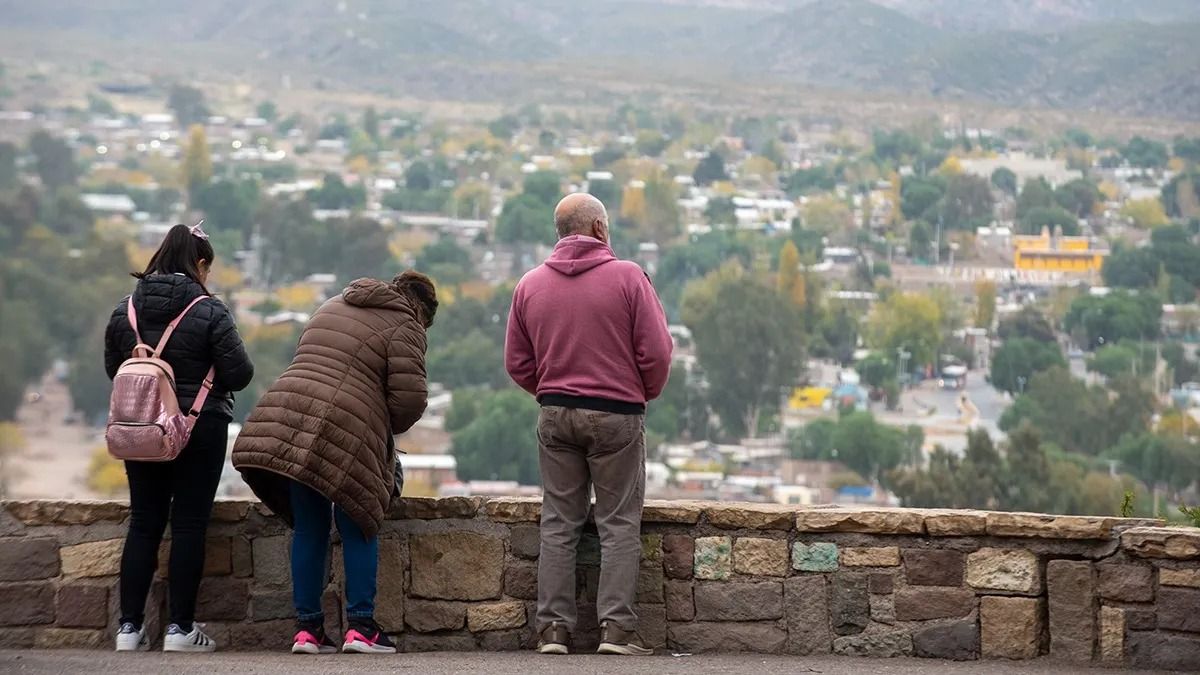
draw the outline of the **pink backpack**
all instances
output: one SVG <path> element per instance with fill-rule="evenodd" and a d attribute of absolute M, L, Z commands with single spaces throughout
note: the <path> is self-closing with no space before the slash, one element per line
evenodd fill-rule
<path fill-rule="evenodd" d="M 138 330 L 136 313 L 131 296 L 128 302 L 127 316 L 137 341 L 131 357 L 122 364 L 114 377 L 109 416 L 105 437 L 109 453 L 116 459 L 140 461 L 169 461 L 176 458 L 188 442 L 197 418 L 212 387 L 215 369 L 210 368 L 189 411 L 185 415 L 180 409 L 176 393 L 173 369 L 160 355 L 178 324 L 193 306 L 210 296 L 205 295 L 195 299 L 167 326 L 156 348 L 152 349 L 143 343 Z"/>

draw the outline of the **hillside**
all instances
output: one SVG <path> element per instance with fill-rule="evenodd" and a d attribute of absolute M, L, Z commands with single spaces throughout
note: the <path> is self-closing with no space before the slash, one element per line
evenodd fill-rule
<path fill-rule="evenodd" d="M 730 77 L 767 84 L 790 83 L 866 91 L 880 90 L 1020 105 L 1026 104 L 1197 119 L 1200 111 L 1200 2 L 1189 0 L 883 0 L 576 0 L 567 11 L 556 0 L 216 0 L 200 3 L 177 0 L 62 0 L 52 3 L 0 0 L 0 58 L 20 57 L 5 50 L 5 33 L 36 38 L 46 51 L 76 49 L 82 36 L 99 61 L 110 46 L 196 67 L 196 52 L 237 58 L 242 67 L 270 72 L 282 63 L 307 75 L 427 91 L 444 81 L 454 91 L 470 91 L 472 81 L 496 81 L 495 73 L 508 73 L 508 92 L 519 95 L 521 83 L 537 77 L 546 88 L 586 66 L 658 80 L 683 77 L 694 83 L 717 83 Z"/>

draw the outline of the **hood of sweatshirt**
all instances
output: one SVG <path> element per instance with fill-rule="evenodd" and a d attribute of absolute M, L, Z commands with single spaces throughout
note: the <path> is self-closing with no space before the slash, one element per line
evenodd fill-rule
<path fill-rule="evenodd" d="M 584 235 L 571 235 L 560 240 L 556 245 L 551 256 L 544 262 L 547 267 L 567 276 L 575 276 L 617 259 L 609 245 L 595 238 Z"/>

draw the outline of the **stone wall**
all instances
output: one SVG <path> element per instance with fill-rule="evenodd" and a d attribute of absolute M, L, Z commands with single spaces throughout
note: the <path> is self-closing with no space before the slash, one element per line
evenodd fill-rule
<path fill-rule="evenodd" d="M 659 501 L 646 507 L 637 600 L 644 640 L 659 648 L 687 652 L 839 653 L 848 655 L 1027 659 L 1047 654 L 1069 661 L 1169 668 L 1200 668 L 1200 529 L 1156 527 L 1147 520 L 962 511 L 786 507 Z M 395 505 L 382 533 L 378 620 L 395 634 L 402 650 L 512 650 L 532 646 L 540 503 L 535 500 L 453 498 L 441 500 L 406 499 Z M 4 503 L 0 511 L 0 647 L 109 647 L 117 615 L 116 583 L 127 509 L 120 503 L 27 501 Z M 287 528 L 256 503 L 219 501 L 214 512 L 198 614 L 224 648 L 282 650 L 292 635 Z M 593 527 L 579 544 L 577 649 L 593 649 L 598 639 L 594 610 L 601 549 Z M 333 632 L 341 633 L 340 562 L 334 562 L 325 601 Z M 153 588 L 148 620 L 153 635 L 161 636 L 166 586 L 158 579 Z"/>

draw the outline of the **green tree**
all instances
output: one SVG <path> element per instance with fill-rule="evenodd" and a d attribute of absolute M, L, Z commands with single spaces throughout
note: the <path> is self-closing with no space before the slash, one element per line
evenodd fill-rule
<path fill-rule="evenodd" d="M 168 107 L 174 112 L 180 127 L 185 128 L 204 123 L 210 115 L 204 94 L 200 89 L 182 84 L 175 84 L 170 89 L 167 102 Z"/>
<path fill-rule="evenodd" d="M 694 336 L 698 360 L 710 384 L 710 401 L 717 412 L 727 433 L 732 437 L 757 433 L 759 417 L 764 409 L 778 404 L 785 390 L 790 390 L 797 382 L 804 359 L 804 354 L 799 317 L 788 301 L 756 281 L 737 273 L 736 269 L 711 275 L 703 281 L 690 285 L 684 300 L 683 319 Z"/>
<path fill-rule="evenodd" d="M 1150 140 L 1140 136 L 1134 136 L 1120 151 L 1121 155 L 1131 166 L 1149 168 L 1161 168 L 1166 166 L 1169 156 L 1166 145 L 1159 142 Z"/>
<path fill-rule="evenodd" d="M 934 252 L 933 245 L 934 233 L 933 228 L 929 223 L 923 220 L 917 220 L 912 224 L 909 235 L 909 249 L 910 255 L 919 260 L 931 260 Z"/>
<path fill-rule="evenodd" d="M 554 206 L 547 204 L 532 194 L 522 194 L 506 201 L 495 226 L 495 233 L 498 240 L 507 243 L 542 243 L 549 244 L 555 241 L 557 236 L 554 228 L 553 217 Z"/>
<path fill-rule="evenodd" d="M 274 102 L 268 100 L 260 103 L 256 106 L 256 115 L 260 118 L 269 122 L 275 122 L 278 118 L 279 114 L 277 106 Z"/>
<path fill-rule="evenodd" d="M 1039 177 L 1025 182 L 1018 197 L 1016 214 L 1018 219 L 1023 219 L 1026 214 L 1037 208 L 1048 208 L 1056 205 L 1055 195 L 1051 185 L 1043 178 Z"/>
<path fill-rule="evenodd" d="M 1162 263 L 1151 248 L 1119 248 L 1105 259 L 1102 269 L 1102 278 L 1108 286 L 1130 289 L 1153 289 L 1158 286 Z"/>
<path fill-rule="evenodd" d="M 1096 205 L 1103 200 L 1103 196 L 1096 185 L 1089 180 L 1080 178 L 1066 183 L 1055 190 L 1055 198 L 1059 205 L 1064 209 L 1070 212 L 1077 218 L 1085 218 L 1091 215 Z"/>
<path fill-rule="evenodd" d="M 999 167 L 991 174 L 991 182 L 995 187 L 1012 196 L 1016 196 L 1017 192 L 1017 177 L 1015 173 L 1006 167 Z"/>
<path fill-rule="evenodd" d="M 1119 343 L 1117 344 L 1107 344 L 1096 351 L 1092 357 L 1087 361 L 1087 370 L 1101 374 L 1108 378 L 1115 378 L 1121 376 L 1152 371 L 1154 366 L 1154 349 L 1147 350 L 1134 343 Z"/>
<path fill-rule="evenodd" d="M 37 131 L 30 137 L 29 148 L 35 160 L 35 168 L 43 186 L 52 191 L 65 186 L 73 185 L 78 181 L 79 169 L 75 162 L 74 153 L 65 141 L 55 137 L 44 131 Z"/>
<path fill-rule="evenodd" d="M 363 130 L 370 139 L 374 142 L 378 142 L 380 138 L 380 121 L 378 113 L 373 106 L 368 106 L 364 112 L 362 126 Z"/>
<path fill-rule="evenodd" d="M 330 210 L 363 208 L 366 201 L 366 189 L 361 183 L 353 186 L 346 185 L 341 176 L 335 173 L 326 173 L 323 180 L 321 187 L 309 192 L 308 197 L 316 208 Z"/>
<path fill-rule="evenodd" d="M 933 211 L 935 206 L 940 202 L 946 190 L 945 181 L 939 177 L 934 178 L 908 178 L 901 185 L 901 211 L 907 219 L 930 218 L 936 219 L 936 215 Z"/>
<path fill-rule="evenodd" d="M 193 206 L 204 212 L 206 226 L 210 232 L 231 231 L 240 234 L 243 243 L 248 243 L 253 230 L 255 215 L 259 199 L 259 186 L 255 180 L 240 180 L 223 179 L 200 186 L 193 195 Z"/>
<path fill-rule="evenodd" d="M 725 163 L 724 159 L 718 151 L 714 150 L 708 153 L 698 164 L 693 173 L 693 178 L 697 186 L 707 186 L 715 182 L 727 180 L 728 176 L 726 172 Z"/>
<path fill-rule="evenodd" d="M 416 269 L 423 271 L 431 276 L 440 283 L 454 286 L 461 283 L 471 276 L 471 260 L 469 252 L 458 245 L 451 235 L 443 235 L 435 242 L 425 245 L 414 262 Z"/>
<path fill-rule="evenodd" d="M 815 420 L 789 436 L 789 450 L 792 457 L 803 459 L 838 460 L 867 480 L 889 483 L 886 474 L 901 464 L 915 457 L 923 441 L 923 433 L 918 429 L 902 429 L 879 423 L 870 412 L 851 412 L 841 416 L 836 423 L 827 419 Z"/>
<path fill-rule="evenodd" d="M 15 144 L 8 142 L 0 142 L 0 191 L 7 190 L 17 186 L 19 181 L 19 172 L 16 161 L 18 156 L 18 149 Z"/>
<path fill-rule="evenodd" d="M 1054 366 L 1065 367 L 1066 363 L 1057 344 L 1052 342 L 1042 342 L 1030 338 L 1018 337 L 1005 341 L 993 356 L 991 368 L 991 383 L 998 389 L 1015 394 L 1021 392 L 1030 381 L 1033 374 Z"/>
<path fill-rule="evenodd" d="M 661 173 L 645 181 L 645 228 L 649 238 L 661 246 L 678 235 L 681 228 L 681 217 L 675 185 L 669 177 Z"/>
<path fill-rule="evenodd" d="M 621 190 L 615 181 L 610 179 L 588 180 L 588 192 L 603 203 L 607 211 L 611 214 L 615 214 L 620 212 L 621 202 Z"/>
<path fill-rule="evenodd" d="M 973 230 L 990 222 L 992 217 L 993 197 L 987 180 L 970 174 L 956 174 L 948 178 L 941 211 L 947 228 Z"/>
<path fill-rule="evenodd" d="M 1054 233 L 1059 227 L 1065 236 L 1077 236 L 1080 232 L 1078 221 L 1075 215 L 1059 206 L 1051 206 L 1049 207 L 1035 207 L 1027 211 L 1020 219 L 1020 230 L 1026 234 L 1038 234 L 1044 229 Z"/>
<path fill-rule="evenodd" d="M 1000 322 L 997 333 L 1002 340 L 1022 337 L 1049 343 L 1055 343 L 1057 339 L 1054 328 L 1040 311 L 1034 307 L 1027 305 L 1012 316 Z"/>
<path fill-rule="evenodd" d="M 996 315 L 997 291 L 995 282 L 989 281 L 982 281 L 975 284 L 976 298 L 974 322 L 975 327 L 990 331 Z"/>
<path fill-rule="evenodd" d="M 527 485 L 536 485 L 540 482 L 536 430 L 540 407 L 535 400 L 523 392 L 513 389 L 508 389 L 488 396 L 480 405 L 479 415 L 468 424 L 453 434 L 452 451 L 457 460 L 458 476 L 468 480 L 511 480 Z"/>
<path fill-rule="evenodd" d="M 727 197 L 714 197 L 709 200 L 705 210 L 705 217 L 711 227 L 720 227 L 722 226 L 731 227 L 736 225 L 735 208 L 732 198 Z"/>
<path fill-rule="evenodd" d="M 108 409 L 112 387 L 104 368 L 104 341 L 107 317 L 101 317 L 89 332 L 88 339 L 83 340 L 71 356 L 67 381 L 73 407 L 90 422 L 101 420 Z"/>
<path fill-rule="evenodd" d="M 1064 325 L 1069 332 L 1082 334 L 1089 348 L 1094 348 L 1103 344 L 1126 340 L 1140 341 L 1157 337 L 1159 331 L 1162 308 L 1160 301 L 1145 294 L 1135 295 L 1125 291 L 1115 291 L 1104 296 L 1081 296 L 1072 303 L 1064 320 Z"/>
<path fill-rule="evenodd" d="M 508 379 L 503 364 L 503 347 L 476 328 L 469 333 L 448 343 L 439 345 L 430 351 L 428 362 L 430 380 L 441 383 L 452 389 L 475 386 L 499 387 L 504 385 Z"/>
<path fill-rule="evenodd" d="M 554 171 L 542 170 L 526 175 L 523 184 L 523 193 L 537 199 L 542 203 L 553 208 L 563 196 L 561 184 L 561 176 Z"/>
<path fill-rule="evenodd" d="M 660 132 L 649 130 L 644 130 L 637 133 L 635 146 L 642 155 L 650 157 L 659 157 L 670 143 L 670 139 Z"/>

